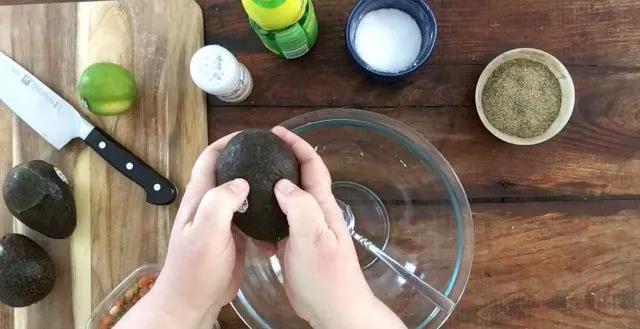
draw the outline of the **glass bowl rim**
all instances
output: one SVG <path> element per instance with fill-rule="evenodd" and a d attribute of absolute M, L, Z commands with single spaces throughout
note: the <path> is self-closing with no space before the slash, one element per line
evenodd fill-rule
<path fill-rule="evenodd" d="M 406 147 L 421 159 L 436 175 L 447 190 L 451 204 L 455 214 L 456 226 L 456 258 L 454 268 L 444 294 L 457 304 L 464 293 L 470 274 L 473 260 L 474 244 L 474 228 L 470 206 L 466 193 L 458 177 L 450 164 L 439 151 L 428 140 L 408 126 L 399 121 L 384 115 L 370 111 L 347 108 L 332 108 L 304 113 L 279 124 L 297 134 L 318 128 L 333 127 L 357 127 L 371 129 L 383 134 Z M 231 303 L 232 308 L 249 328 L 255 329 L 247 318 L 249 316 L 262 327 L 271 328 L 253 308 L 246 299 L 240 289 L 236 298 Z M 447 314 L 436 308 L 418 325 L 417 329 L 425 328 L 429 324 L 437 317 L 436 329 L 441 327 L 451 314 Z"/>

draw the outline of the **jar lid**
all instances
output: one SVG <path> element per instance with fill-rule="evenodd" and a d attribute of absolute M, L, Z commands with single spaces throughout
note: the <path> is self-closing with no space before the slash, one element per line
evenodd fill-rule
<path fill-rule="evenodd" d="M 212 94 L 217 94 L 226 92 L 232 89 L 238 81 L 240 74 L 239 63 L 233 54 L 223 47 L 216 45 L 210 45 L 202 48 L 196 52 L 192 58 L 190 65 L 190 71 L 192 79 L 197 86 L 206 92 Z"/>

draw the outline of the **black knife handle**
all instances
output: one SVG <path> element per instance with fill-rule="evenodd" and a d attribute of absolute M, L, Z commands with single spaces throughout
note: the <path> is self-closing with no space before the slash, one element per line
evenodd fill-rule
<path fill-rule="evenodd" d="M 85 143 L 93 149 L 117 170 L 144 189 L 146 193 L 146 202 L 156 205 L 166 205 L 172 203 L 176 198 L 177 192 L 175 187 L 172 183 L 119 143 L 113 139 L 103 131 L 98 128 L 94 128 L 85 139 Z"/>

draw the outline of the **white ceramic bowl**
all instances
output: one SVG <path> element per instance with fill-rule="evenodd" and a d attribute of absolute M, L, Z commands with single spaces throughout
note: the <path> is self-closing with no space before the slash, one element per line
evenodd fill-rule
<path fill-rule="evenodd" d="M 567 124 L 572 114 L 575 101 L 575 91 L 572 79 L 568 71 L 560 61 L 548 53 L 537 49 L 529 48 L 518 48 L 506 52 L 500 55 L 490 62 L 481 74 L 476 88 L 475 97 L 475 102 L 479 117 L 486 128 L 494 135 L 505 142 L 517 145 L 532 145 L 541 143 L 546 141 L 558 134 Z M 493 126 L 485 116 L 482 105 L 482 96 L 484 87 L 487 81 L 496 69 L 502 64 L 513 59 L 527 59 L 539 62 L 548 67 L 558 80 L 561 87 L 562 101 L 559 115 L 546 132 L 538 136 L 530 138 L 522 138 L 506 134 L 500 131 Z"/>

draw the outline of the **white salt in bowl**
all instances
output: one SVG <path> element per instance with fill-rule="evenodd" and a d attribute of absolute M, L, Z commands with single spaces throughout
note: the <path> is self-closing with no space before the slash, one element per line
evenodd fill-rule
<path fill-rule="evenodd" d="M 408 78 L 421 68 L 428 60 L 431 56 L 435 47 L 437 35 L 437 23 L 433 12 L 429 6 L 422 0 L 361 0 L 353 8 L 347 21 L 345 31 L 345 41 L 347 50 L 357 67 L 369 77 L 375 80 L 392 83 L 402 81 Z M 372 67 L 359 55 L 356 49 L 356 33 L 360 23 L 365 16 L 369 13 L 380 9 L 397 9 L 412 17 L 420 30 L 421 43 L 419 52 L 414 62 L 407 67 L 396 72 L 388 72 L 377 70 Z M 398 49 L 398 51 L 403 51 L 403 49 Z"/>
<path fill-rule="evenodd" d="M 534 145 L 547 141 L 559 133 L 567 124 L 573 112 L 575 100 L 575 89 L 571 76 L 565 66 L 556 58 L 550 54 L 541 50 L 530 48 L 519 48 L 505 52 L 497 57 L 489 63 L 480 76 L 475 93 L 475 101 L 478 114 L 485 127 L 495 136 L 501 140 L 514 145 Z M 544 134 L 530 138 L 522 138 L 506 134 L 496 129 L 486 117 L 483 110 L 482 101 L 483 90 L 488 80 L 496 69 L 504 63 L 515 59 L 526 59 L 538 62 L 546 66 L 554 75 L 557 78 L 561 88 L 562 99 L 560 111 L 558 116 Z"/>

